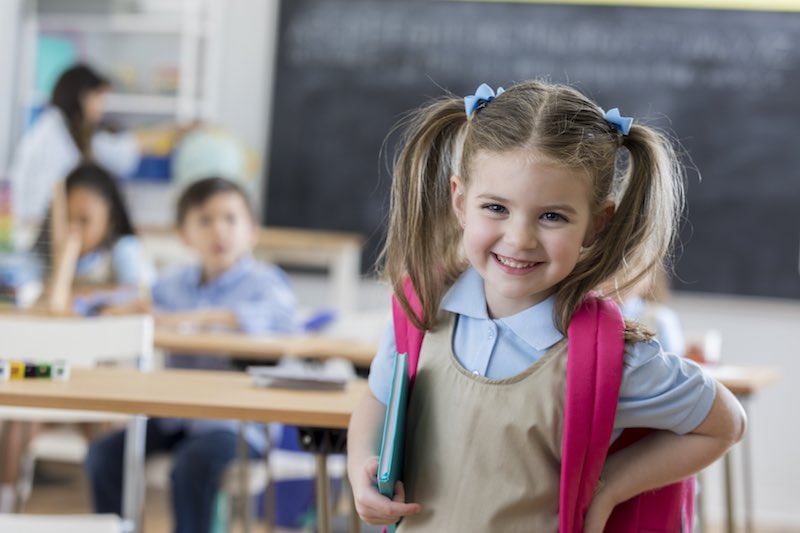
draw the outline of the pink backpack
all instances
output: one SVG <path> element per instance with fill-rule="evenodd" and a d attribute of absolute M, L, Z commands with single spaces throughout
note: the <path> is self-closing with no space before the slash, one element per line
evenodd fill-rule
<path fill-rule="evenodd" d="M 607 444 L 611 438 L 621 382 L 624 345 L 624 322 L 617 306 L 609 300 L 587 298 L 575 313 L 568 329 L 568 352 L 564 431 L 562 441 L 562 454 L 559 516 L 561 533 L 578 533 L 583 531 L 584 517 L 596 488 L 606 455 L 628 445 L 650 432 L 646 429 L 625 430 L 609 451 Z M 606 525 L 606 531 L 616 533 L 676 533 L 692 530 L 694 481 L 692 477 L 670 485 L 641 494 L 617 506 Z M 409 377 L 412 385 L 416 373 L 424 332 L 416 328 L 408 318 L 394 296 L 392 300 L 395 339 L 398 353 L 408 353 Z M 404 290 L 414 312 L 422 317 L 422 307 L 410 283 L 407 279 Z"/>

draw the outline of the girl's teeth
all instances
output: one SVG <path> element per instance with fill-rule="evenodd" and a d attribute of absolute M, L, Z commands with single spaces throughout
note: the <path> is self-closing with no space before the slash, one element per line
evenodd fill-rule
<path fill-rule="evenodd" d="M 530 267 L 534 265 L 534 263 L 520 263 L 503 257 L 498 255 L 495 255 L 501 263 L 509 267 L 521 269 Z"/>

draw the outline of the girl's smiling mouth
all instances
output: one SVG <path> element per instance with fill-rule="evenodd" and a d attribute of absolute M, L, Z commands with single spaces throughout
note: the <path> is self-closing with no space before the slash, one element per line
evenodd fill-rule
<path fill-rule="evenodd" d="M 524 262 L 491 252 L 491 255 L 500 266 L 507 272 L 519 274 L 529 272 L 537 266 L 541 264 L 540 262 Z"/>

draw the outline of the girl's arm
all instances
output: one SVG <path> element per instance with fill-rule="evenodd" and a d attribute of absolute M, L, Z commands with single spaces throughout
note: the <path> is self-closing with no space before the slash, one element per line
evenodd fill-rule
<path fill-rule="evenodd" d="M 415 503 L 406 503 L 403 483 L 398 480 L 393 501 L 379 493 L 376 487 L 376 479 L 378 464 L 378 458 L 375 453 L 379 444 L 379 432 L 385 418 L 385 406 L 369 391 L 354 411 L 351 417 L 347 438 L 348 445 L 347 462 L 348 475 L 354 494 L 356 508 L 360 517 L 370 525 L 385 525 L 395 523 L 403 516 L 420 512 L 421 506 Z"/>
<path fill-rule="evenodd" d="M 688 434 L 679 435 L 669 431 L 657 431 L 645 438 L 609 456 L 604 466 L 602 476 L 604 483 L 595 495 L 586 516 L 586 533 L 602 533 L 605 524 L 615 506 L 643 492 L 667 485 L 685 478 L 701 470 L 719 458 L 745 434 L 746 419 L 743 409 L 732 393 L 716 382 L 716 394 L 710 410 L 703 422 Z"/>

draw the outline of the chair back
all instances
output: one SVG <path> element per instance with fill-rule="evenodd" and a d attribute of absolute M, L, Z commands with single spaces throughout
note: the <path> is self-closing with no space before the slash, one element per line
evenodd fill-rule
<path fill-rule="evenodd" d="M 0 359 L 24 360 L 33 362 L 63 360 L 75 367 L 93 367 L 103 363 L 132 363 L 141 370 L 151 370 L 153 358 L 153 318 L 148 315 L 72 318 L 17 315 L 0 315 Z"/>

